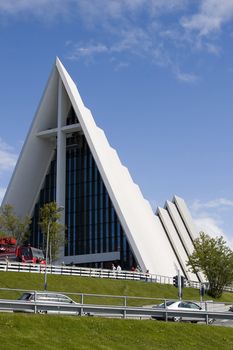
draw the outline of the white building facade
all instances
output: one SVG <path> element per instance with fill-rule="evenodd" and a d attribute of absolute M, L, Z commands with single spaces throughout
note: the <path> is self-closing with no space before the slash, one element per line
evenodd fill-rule
<path fill-rule="evenodd" d="M 169 276 L 176 275 L 178 268 L 186 278 L 196 281 L 200 280 L 200 276 L 194 275 L 187 270 L 186 263 L 188 256 L 193 251 L 193 241 L 196 236 L 196 231 L 190 214 L 184 201 L 176 195 L 171 202 L 167 201 L 164 208 L 158 208 L 155 215 L 148 201 L 144 199 L 139 187 L 133 181 L 128 170 L 121 162 L 115 149 L 110 146 L 103 130 L 96 125 L 90 111 L 83 103 L 76 86 L 58 58 L 57 58 L 26 139 L 3 201 L 2 205 L 9 203 L 14 206 L 16 214 L 23 218 L 26 214 L 32 215 L 32 232 L 30 240 L 33 246 L 39 247 L 43 246 L 43 237 L 39 227 L 39 209 L 45 202 L 56 201 L 58 206 L 64 207 L 62 220 L 66 227 L 65 233 L 65 242 L 60 261 L 77 264 L 83 266 L 109 267 L 112 262 L 117 262 L 125 269 L 139 265 L 143 271 L 148 270 L 152 273 Z"/>

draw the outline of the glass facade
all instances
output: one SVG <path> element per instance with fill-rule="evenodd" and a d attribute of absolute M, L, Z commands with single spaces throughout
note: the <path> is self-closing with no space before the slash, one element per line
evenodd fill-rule
<path fill-rule="evenodd" d="M 30 242 L 33 247 L 37 247 L 41 249 L 44 249 L 44 243 L 43 236 L 40 229 L 39 222 L 39 210 L 44 204 L 49 202 L 56 201 L 56 156 L 54 156 L 54 158 L 51 163 L 49 171 L 45 178 L 44 185 L 40 192 L 39 199 L 35 206 L 34 211 L 33 218 L 32 216 L 31 231 Z"/>
<path fill-rule="evenodd" d="M 66 121 L 66 125 L 70 125 L 79 123 L 78 119 L 72 106 L 71 107 L 68 114 Z"/>
<path fill-rule="evenodd" d="M 111 268 L 111 262 L 120 263 L 121 267 L 129 270 L 132 266 L 136 266 L 136 262 L 112 203 L 92 155 L 84 135 L 79 132 L 67 135 L 66 144 L 66 187 L 65 220 L 66 231 L 65 234 L 65 256 L 70 256 L 88 254 L 98 254 L 112 252 L 120 252 L 120 259 L 117 261 L 110 261 L 106 262 L 100 261 L 93 263 L 83 264 L 83 266 Z M 33 246 L 39 247 L 43 247 L 43 239 L 38 224 L 38 219 L 39 209 L 44 203 L 56 200 L 56 160 L 55 157 L 51 164 L 49 173 L 46 177 L 44 186 L 40 194 L 40 198 L 35 207 L 32 223 L 32 231 L 31 242 Z M 67 119 L 67 123 L 73 122 L 74 117 L 72 112 L 70 111 Z"/>

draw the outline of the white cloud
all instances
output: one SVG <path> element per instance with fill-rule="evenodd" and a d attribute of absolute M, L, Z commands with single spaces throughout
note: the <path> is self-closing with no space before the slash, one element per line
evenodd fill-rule
<path fill-rule="evenodd" d="M 83 60 L 87 63 L 94 62 L 96 57 L 102 55 L 108 55 L 111 61 L 114 65 L 115 72 L 122 68 L 127 68 L 130 64 L 129 56 L 131 58 L 136 56 L 147 60 L 156 65 L 169 68 L 170 70 L 178 80 L 187 83 L 193 83 L 200 79 L 198 76 L 190 72 L 182 72 L 181 68 L 173 61 L 164 45 L 159 38 L 160 33 L 159 30 L 161 29 L 154 25 L 148 30 L 138 27 L 127 25 L 126 27 L 116 31 L 112 30 L 111 35 L 111 41 L 108 45 L 102 42 L 96 42 L 92 41 L 83 45 L 82 43 L 74 44 L 70 41 L 67 45 L 69 52 L 66 57 L 71 60 Z"/>
<path fill-rule="evenodd" d="M 13 151 L 13 149 L 8 145 L 0 138 L 0 173 L 4 172 L 5 171 L 12 170 L 16 164 L 17 156 Z"/>
<path fill-rule="evenodd" d="M 199 200 L 195 200 L 190 207 L 193 217 L 195 223 L 197 227 L 198 231 L 203 231 L 211 236 L 223 236 L 229 246 L 233 249 L 233 241 L 232 232 L 230 232 L 231 228 L 228 227 L 228 223 L 231 222 L 233 205 L 233 200 L 224 198 L 220 198 L 212 200 L 205 202 Z"/>
<path fill-rule="evenodd" d="M 108 52 L 109 52 L 109 50 L 106 45 L 100 43 L 96 43 L 96 44 L 91 43 L 91 44 L 83 46 L 84 45 L 79 44 L 75 44 L 74 48 L 72 48 L 72 52 L 66 57 L 71 60 L 76 60 L 82 58 L 89 59 L 91 58 L 97 54 L 102 54 Z"/>
<path fill-rule="evenodd" d="M 195 212 L 200 210 L 207 209 L 215 208 L 222 209 L 229 207 L 233 207 L 233 200 L 231 200 L 224 198 L 219 198 L 206 202 L 202 202 L 199 200 L 195 200 L 192 205 L 192 208 Z"/>
<path fill-rule="evenodd" d="M 31 13 L 42 16 L 49 10 L 51 16 L 61 15 L 65 12 L 80 14 L 81 13 L 83 18 L 88 21 L 98 18 L 102 18 L 106 17 L 115 18 L 123 17 L 127 14 L 133 14 L 138 11 L 145 10 L 152 15 L 154 15 L 161 11 L 173 11 L 182 8 L 187 2 L 187 0 L 113 0 L 93 0 L 91 1 L 83 0 L 13 0 L 0 0 L 0 13 L 10 14 Z"/>
<path fill-rule="evenodd" d="M 199 77 L 195 75 L 194 74 L 181 72 L 180 70 L 176 68 L 175 71 L 175 75 L 177 79 L 183 82 L 189 83 L 193 83 L 197 81 L 198 79 L 199 81 Z"/>
<path fill-rule="evenodd" d="M 116 52 L 131 51 L 131 53 L 134 49 L 137 53 L 139 50 L 137 49 L 141 48 L 139 52 L 144 52 L 149 50 L 151 48 L 152 44 L 151 38 L 149 36 L 147 32 L 143 29 L 139 27 L 129 27 L 120 31 L 118 34 L 119 38 L 118 42 L 116 42 L 112 45 L 111 50 L 112 52 Z"/>
<path fill-rule="evenodd" d="M 211 217 L 207 217 L 201 217 L 194 219 L 195 224 L 198 230 L 199 231 L 203 231 L 208 234 L 212 236 L 224 236 L 224 233 L 220 225 L 221 225 L 221 222 Z"/>
<path fill-rule="evenodd" d="M 134 16 L 140 12 L 143 11 L 150 15 L 152 17 L 162 13 L 172 12 L 183 9 L 187 5 L 187 0 L 122 0 L 94 0 L 90 1 L 82 0 L 72 1 L 77 4 L 79 10 L 82 14 L 89 21 L 95 21 L 98 19 L 106 20 L 106 18 L 110 18 L 115 19 L 124 18 L 130 15 Z"/>
<path fill-rule="evenodd" d="M 148 54 L 149 50 L 152 46 L 152 42 L 146 31 L 141 28 L 135 27 L 128 27 L 127 29 L 123 29 L 119 31 L 112 32 L 112 37 L 114 38 L 109 45 L 105 44 L 101 42 L 94 42 L 92 41 L 84 45 L 81 43 L 75 44 L 69 43 L 68 47 L 71 48 L 71 52 L 67 56 L 67 58 L 73 60 L 82 58 L 86 60 L 92 58 L 97 55 L 103 54 L 107 54 L 111 55 L 124 53 L 129 52 L 132 54 L 142 55 L 146 53 Z"/>
<path fill-rule="evenodd" d="M 72 60 L 83 60 L 88 63 L 95 62 L 94 58 L 103 55 L 115 57 L 116 61 L 114 69 L 118 71 L 121 62 L 127 62 L 128 66 L 134 57 L 145 59 L 152 64 L 169 69 L 179 81 L 186 83 L 192 83 L 199 80 L 199 76 L 191 71 L 185 72 L 183 68 L 185 62 L 193 51 L 204 51 L 217 57 L 222 49 L 210 38 L 204 40 L 203 36 L 217 30 L 233 16 L 233 0 L 202 0 L 195 14 L 193 3 L 187 0 L 65 0 L 0 0 L 0 14 L 8 17 L 12 15 L 30 19 L 31 15 L 40 18 L 44 21 L 52 18 L 63 17 L 67 20 L 78 21 L 94 38 L 96 29 L 102 36 L 101 42 L 92 40 L 84 44 L 79 42 L 73 44 L 69 42 L 66 46 L 68 51 L 66 57 Z M 120 53 L 127 57 L 119 57 Z"/>
<path fill-rule="evenodd" d="M 217 56 L 220 54 L 221 50 L 222 49 L 218 46 L 212 43 L 208 43 L 208 41 L 205 45 L 205 47 L 207 51 L 208 52 Z"/>
<path fill-rule="evenodd" d="M 197 228 L 198 232 L 204 232 L 210 236 L 213 237 L 218 237 L 223 236 L 224 239 L 230 247 L 232 250 L 233 248 L 233 237 L 231 237 L 225 233 L 224 228 L 223 230 L 222 225 L 223 224 L 221 221 L 217 220 L 212 217 L 204 216 L 206 217 L 201 217 L 194 219 L 194 222 Z"/>
<path fill-rule="evenodd" d="M 217 31 L 221 30 L 222 25 L 227 22 L 233 18 L 233 0 L 204 0 L 200 2 L 199 12 L 193 15 L 182 17 L 181 24 L 185 29 L 197 31 L 201 36 L 205 36 Z"/>
<path fill-rule="evenodd" d="M 114 71 L 119 71 L 119 70 L 127 68 L 129 65 L 129 63 L 127 62 L 121 62 L 117 63 L 117 64 L 114 69 L 116 70 Z"/>
<path fill-rule="evenodd" d="M 13 15 L 32 14 L 38 16 L 42 18 L 47 17 L 52 17 L 58 15 L 58 14 L 63 15 L 67 12 L 68 8 L 68 4 L 73 1 L 51 0 L 6 0 L 0 0 L 0 13 L 7 15 Z"/>

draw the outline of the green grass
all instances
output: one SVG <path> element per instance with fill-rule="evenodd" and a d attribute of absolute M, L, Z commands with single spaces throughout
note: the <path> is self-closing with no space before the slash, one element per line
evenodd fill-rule
<path fill-rule="evenodd" d="M 53 275 L 48 275 L 48 290 L 53 291 L 61 291 L 67 293 L 69 292 L 76 293 L 101 294 L 143 297 L 152 298 L 156 298 L 177 299 L 177 289 L 170 285 L 164 285 L 156 283 L 152 283 L 143 281 L 128 281 L 112 279 L 82 277 Z M 40 274 L 19 272 L 0 272 L 0 288 L 9 288 L 35 290 L 43 290 L 44 280 L 44 275 Z M 123 298 L 119 299 L 107 298 L 89 297 L 85 297 L 84 302 L 86 303 L 123 305 Z M 197 289 L 189 288 L 184 289 L 183 299 L 199 300 L 199 292 Z M 153 300 L 127 299 L 127 305 L 146 305 L 155 304 L 160 301 Z M 0 291 L 0 298 L 13 299 L 17 299 L 21 293 L 19 292 Z M 224 293 L 222 297 L 219 301 L 233 302 L 233 293 Z M 71 295 L 72 299 L 73 299 L 80 303 L 80 296 Z M 210 299 L 207 295 L 205 299 Z"/>
<path fill-rule="evenodd" d="M 61 350 L 65 349 L 70 350 L 76 349 L 83 350 L 97 350 L 101 349 L 106 350 L 126 350 L 130 349 L 134 350 L 141 349 L 152 350 L 156 349 L 165 350 L 192 350 L 201 349 L 206 350 L 211 349 L 232 350 L 233 346 L 233 330 L 229 328 L 177 323 L 168 323 L 149 320 L 145 321 L 133 320 L 126 320 L 64 316 L 33 315 L 11 314 L 0 314 L 0 348 L 4 350 L 14 350 L 18 349 L 31 350 L 37 349 L 50 350 Z"/>
<path fill-rule="evenodd" d="M 128 281 L 112 279 L 94 278 L 89 278 L 70 276 L 48 275 L 48 288 L 49 290 L 66 292 L 98 294 L 121 295 L 154 298 L 177 298 L 177 289 L 170 285 L 165 285 L 141 281 Z M 43 286 L 44 276 L 41 274 L 17 272 L 0 272 L 0 288 L 13 288 L 39 290 L 43 290 Z M 186 288 L 184 290 L 183 299 L 199 300 L 199 293 L 198 289 Z M 16 299 L 21 293 L 17 292 L 12 292 L 0 291 L 0 298 Z M 152 304 L 157 302 L 149 301 L 144 301 L 138 299 L 134 300 L 128 300 L 128 305 L 133 305 Z M 111 304 L 122 304 L 123 300 L 109 298 L 105 298 L 104 303 Z M 233 302 L 233 293 L 225 293 L 219 301 L 226 301 Z M 97 303 L 103 303 L 102 298 L 91 298 L 85 297 L 84 302 Z M 78 297 L 72 296 L 76 301 L 80 301 Z M 206 299 L 210 299 L 207 295 Z"/>
<path fill-rule="evenodd" d="M 22 348 L 25 350 L 44 349 L 62 349 L 100 349 L 109 350 L 139 349 L 184 350 L 201 349 L 205 350 L 212 349 L 233 349 L 233 333 L 231 328 L 180 323 L 168 323 L 151 320 L 126 320 L 85 317 L 19 314 L 0 313 L 0 349 L 11 350 Z M 48 275 L 48 284 L 49 290 L 68 292 L 135 296 L 153 298 L 177 298 L 177 290 L 174 286 L 138 281 L 126 281 L 96 278 L 85 278 L 69 276 Z M 43 275 L 27 273 L 0 272 L 0 287 L 39 290 L 43 290 Z M 198 290 L 186 288 L 184 292 L 184 299 L 199 299 Z M 85 302 L 108 303 L 122 303 L 121 300 L 93 298 L 89 299 L 85 298 Z M 14 292 L 0 291 L 0 298 L 7 298 L 16 299 L 20 293 Z M 136 299 L 128 304 L 134 305 L 149 304 L 154 302 Z M 225 293 L 220 301 L 233 301 L 233 295 L 229 293 Z"/>

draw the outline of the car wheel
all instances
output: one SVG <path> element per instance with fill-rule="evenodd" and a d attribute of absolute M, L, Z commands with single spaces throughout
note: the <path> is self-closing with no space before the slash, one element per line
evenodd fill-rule
<path fill-rule="evenodd" d="M 180 317 L 173 317 L 172 321 L 173 319 L 173 322 L 179 322 L 183 319 Z"/>
<path fill-rule="evenodd" d="M 47 314 L 47 311 L 45 310 L 38 310 L 38 313 L 41 314 Z"/>
<path fill-rule="evenodd" d="M 209 319 L 208 324 L 213 324 L 215 320 L 216 319 Z"/>

